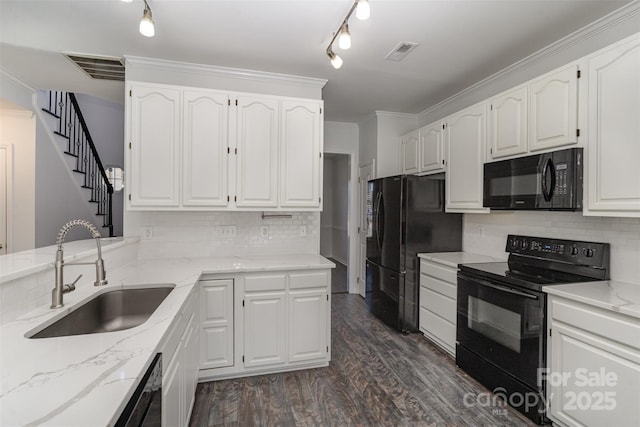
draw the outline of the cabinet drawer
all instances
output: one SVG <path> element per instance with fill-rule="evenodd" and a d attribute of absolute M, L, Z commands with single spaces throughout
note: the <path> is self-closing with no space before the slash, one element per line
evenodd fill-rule
<path fill-rule="evenodd" d="M 420 270 L 421 274 L 425 274 L 439 279 L 451 283 L 457 283 L 457 268 L 449 267 L 426 260 L 421 259 L 420 264 Z"/>
<path fill-rule="evenodd" d="M 427 337 L 453 355 L 455 355 L 455 351 L 456 329 L 455 325 L 435 315 L 422 307 L 420 309 L 420 329 Z"/>
<path fill-rule="evenodd" d="M 599 335 L 608 339 L 616 341 L 636 349 L 640 349 L 640 320 L 629 316 L 625 316 L 595 307 L 553 296 L 550 309 L 551 317 L 555 320 L 563 322 L 567 324 L 575 326 L 591 333 Z"/>
<path fill-rule="evenodd" d="M 455 325 L 456 321 L 456 301 L 439 294 L 421 286 L 420 293 L 420 307 L 430 311 Z"/>
<path fill-rule="evenodd" d="M 329 271 L 316 271 L 314 272 L 296 273 L 292 273 L 289 275 L 290 281 L 290 289 L 311 288 L 323 288 L 328 286 L 329 282 Z"/>
<path fill-rule="evenodd" d="M 421 274 L 420 279 L 420 286 L 436 292 L 446 296 L 456 301 L 457 297 L 457 284 L 454 284 L 437 279 L 433 277 Z"/>
<path fill-rule="evenodd" d="M 245 291 L 249 292 L 258 291 L 285 290 L 285 274 L 265 274 L 263 275 L 253 275 L 245 277 Z"/>

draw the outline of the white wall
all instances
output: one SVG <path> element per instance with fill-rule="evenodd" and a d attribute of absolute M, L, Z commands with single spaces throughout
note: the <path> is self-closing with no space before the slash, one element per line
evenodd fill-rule
<path fill-rule="evenodd" d="M 640 218 L 585 217 L 580 213 L 531 211 L 533 212 L 509 212 L 485 214 L 464 214 L 463 249 L 467 251 L 506 258 L 505 248 L 507 234 L 513 234 L 610 243 L 611 247 L 610 273 L 612 279 L 625 282 L 640 283 Z"/>
<path fill-rule="evenodd" d="M 0 110 L 0 145 L 7 145 L 13 148 L 9 151 L 13 153 L 12 166 L 12 176 L 10 180 L 13 188 L 8 193 L 13 196 L 8 207 L 11 211 L 6 213 L 10 230 L 8 234 L 9 239 L 7 248 L 9 252 L 16 252 L 34 248 L 35 242 L 35 205 L 36 127 L 35 119 L 31 110 Z"/>
<path fill-rule="evenodd" d="M 375 114 L 371 115 L 364 121 L 358 124 L 359 130 L 359 165 L 366 165 L 375 161 L 377 149 L 377 124 L 378 120 Z"/>
<path fill-rule="evenodd" d="M 332 250 L 333 258 L 345 265 L 348 264 L 348 252 L 349 248 L 348 233 L 348 198 L 351 190 L 350 173 L 350 164 L 348 155 L 338 155 L 334 160 L 333 201 L 332 230 Z"/>
<path fill-rule="evenodd" d="M 323 163 L 323 210 L 321 214 L 320 252 L 320 254 L 326 257 L 333 257 L 333 212 L 334 208 L 333 204 L 334 182 L 334 158 L 325 155 Z"/>
<path fill-rule="evenodd" d="M 77 100 L 88 128 L 104 167 L 113 166 L 124 167 L 124 106 L 122 105 L 84 94 L 76 94 Z M 123 235 L 123 197 L 124 191 L 113 193 L 112 202 L 114 235 L 119 236 Z"/>

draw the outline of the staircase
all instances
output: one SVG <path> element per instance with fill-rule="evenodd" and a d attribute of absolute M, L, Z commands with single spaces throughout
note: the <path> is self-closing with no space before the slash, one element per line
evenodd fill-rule
<path fill-rule="evenodd" d="M 53 133 L 66 141 L 65 154 L 75 159 L 73 171 L 81 175 L 82 188 L 88 189 L 90 194 L 89 202 L 97 205 L 97 215 L 103 218 L 102 226 L 109 229 L 109 237 L 113 237 L 112 202 L 113 188 L 108 179 L 106 172 L 98 154 L 74 94 L 60 91 L 50 91 L 47 105 L 42 110 L 57 119 L 57 128 Z"/>

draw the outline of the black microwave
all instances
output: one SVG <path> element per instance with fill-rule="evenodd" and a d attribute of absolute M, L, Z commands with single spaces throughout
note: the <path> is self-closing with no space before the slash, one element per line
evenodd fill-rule
<path fill-rule="evenodd" d="M 583 188 L 583 148 L 573 148 L 569 149 L 488 163 L 484 164 L 484 183 L 483 206 L 493 209 L 514 210 L 556 210 L 573 211 L 582 210 Z"/>

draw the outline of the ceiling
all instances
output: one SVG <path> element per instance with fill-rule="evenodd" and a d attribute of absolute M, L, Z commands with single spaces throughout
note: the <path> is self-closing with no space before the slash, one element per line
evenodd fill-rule
<path fill-rule="evenodd" d="M 349 0 L 149 0 L 156 26 L 156 37 L 146 39 L 137 32 L 144 5 L 142 0 L 127 3 L 116 0 L 0 0 L 0 67 L 36 89 L 59 89 L 80 92 L 123 103 L 124 83 L 92 80 L 62 55 L 60 51 L 116 56 L 130 55 L 323 78 L 329 80 L 323 91 L 326 121 L 359 122 L 374 110 L 417 113 L 508 66 L 624 5 L 630 1 L 599 0 L 370 0 L 371 17 L 368 21 L 349 20 L 353 43 L 349 51 L 334 49 L 345 61 L 341 70 L 332 69 L 325 52 L 328 43 L 353 3 Z M 384 57 L 400 42 L 416 42 L 420 45 L 401 62 L 384 61 Z"/>

